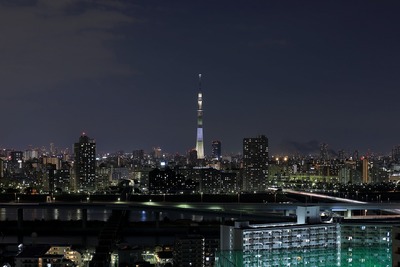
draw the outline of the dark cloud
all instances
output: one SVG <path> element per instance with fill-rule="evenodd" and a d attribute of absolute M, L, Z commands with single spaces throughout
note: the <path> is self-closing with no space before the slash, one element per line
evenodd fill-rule
<path fill-rule="evenodd" d="M 135 23 L 133 18 L 115 10 L 94 8 L 88 9 L 76 14 L 71 15 L 68 11 L 72 6 L 82 5 L 82 1 L 67 0 L 63 1 L 39 0 L 34 5 L 18 6 L 5 6 L 0 9 L 0 30 L 2 37 L 0 41 L 0 50 L 5 52 L 1 54 L 0 67 L 0 84 L 3 88 L 7 88 L 10 95 L 21 94 L 31 91 L 49 90 L 55 88 L 61 84 L 75 80 L 85 79 L 92 80 L 98 79 L 106 75 L 135 75 L 135 70 L 119 63 L 115 55 L 114 49 L 110 43 L 121 38 L 113 31 L 122 24 Z M 108 3 L 119 3 L 117 0 Z"/>
<path fill-rule="evenodd" d="M 277 46 L 278 47 L 283 47 L 289 45 L 289 44 L 288 40 L 282 39 L 263 39 L 265 40 L 256 41 L 252 41 L 248 43 L 248 46 L 252 48 L 271 47 Z"/>

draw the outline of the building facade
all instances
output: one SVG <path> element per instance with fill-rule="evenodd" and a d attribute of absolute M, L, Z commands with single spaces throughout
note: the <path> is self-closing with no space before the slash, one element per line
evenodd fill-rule
<path fill-rule="evenodd" d="M 217 140 L 216 140 L 212 142 L 212 159 L 214 160 L 218 160 L 218 161 L 222 159 L 221 142 Z"/>
<path fill-rule="evenodd" d="M 310 266 L 326 266 L 339 266 L 340 258 L 339 248 L 340 240 L 340 225 L 337 223 L 321 223 L 319 213 L 319 207 L 299 207 L 296 212 L 298 219 L 297 223 L 254 224 L 247 222 L 236 222 L 233 226 L 225 225 L 221 225 L 220 252 L 218 255 L 217 266 Z"/>
<path fill-rule="evenodd" d="M 244 138 L 243 141 L 243 191 L 254 192 L 262 192 L 267 189 L 268 175 L 268 140 L 265 135 L 261 135 L 255 138 Z"/>
<path fill-rule="evenodd" d="M 96 145 L 95 141 L 87 136 L 83 133 L 79 139 L 79 142 L 75 143 L 74 148 L 74 152 L 75 156 L 74 161 L 74 167 L 76 179 L 76 187 L 77 191 L 82 192 L 91 192 L 96 190 Z"/>
<path fill-rule="evenodd" d="M 188 235 L 186 236 L 179 237 L 175 240 L 174 253 L 174 262 L 177 266 L 188 267 L 192 266 L 205 267 L 205 238 L 200 235 Z"/>

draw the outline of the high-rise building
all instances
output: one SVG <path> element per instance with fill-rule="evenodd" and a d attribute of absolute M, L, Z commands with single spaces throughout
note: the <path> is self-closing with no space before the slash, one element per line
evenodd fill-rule
<path fill-rule="evenodd" d="M 21 173 L 23 169 L 23 160 L 24 160 L 22 151 L 12 151 L 10 154 L 10 171 L 14 173 Z"/>
<path fill-rule="evenodd" d="M 24 156 L 23 156 L 25 160 L 29 160 L 35 158 L 39 158 L 39 152 L 37 148 L 31 149 L 33 148 L 30 148 L 24 152 Z"/>
<path fill-rule="evenodd" d="M 329 158 L 328 149 L 328 145 L 326 143 L 322 143 L 321 145 L 320 143 L 320 160 L 323 162 L 327 161 Z"/>
<path fill-rule="evenodd" d="M 197 158 L 200 159 L 204 159 L 204 152 L 203 133 L 203 114 L 202 101 L 201 82 L 201 74 L 199 74 L 199 86 L 198 101 L 197 120 L 197 135 L 196 144 Z"/>
<path fill-rule="evenodd" d="M 255 138 L 243 138 L 243 170 L 244 168 L 243 177 L 243 191 L 254 192 L 254 191 L 261 192 L 267 190 L 268 170 L 268 140 L 266 136 L 262 135 Z"/>
<path fill-rule="evenodd" d="M 140 149 L 141 150 L 134 150 L 132 153 L 132 159 L 140 162 L 141 161 L 144 159 L 144 150 Z"/>
<path fill-rule="evenodd" d="M 94 191 L 96 188 L 95 180 L 96 176 L 96 145 L 95 141 L 87 136 L 83 133 L 79 139 L 79 142 L 74 144 L 74 154 L 75 152 L 74 166 L 76 178 L 76 187 L 78 191 L 82 191 L 87 192 Z"/>
<path fill-rule="evenodd" d="M 56 149 L 54 143 L 50 143 L 50 155 L 52 156 L 56 155 Z"/>
<path fill-rule="evenodd" d="M 212 158 L 216 160 L 221 160 L 222 153 L 221 150 L 221 142 L 216 140 L 212 142 Z"/>
<path fill-rule="evenodd" d="M 23 152 L 21 151 L 12 151 L 10 154 L 10 158 L 12 163 L 14 164 L 18 164 L 22 162 L 23 160 Z"/>
<path fill-rule="evenodd" d="M 362 162 L 362 182 L 364 183 L 368 183 L 370 182 L 369 171 L 369 161 L 367 157 L 363 157 Z"/>
<path fill-rule="evenodd" d="M 195 166 L 197 162 L 198 159 L 197 156 L 198 155 L 196 150 L 194 149 L 193 149 L 188 152 L 188 164 L 192 166 Z"/>
<path fill-rule="evenodd" d="M 188 235 L 186 236 L 178 237 L 175 241 L 174 262 L 179 266 L 194 266 L 205 267 L 205 238 L 200 235 Z"/>
<path fill-rule="evenodd" d="M 400 146 L 395 146 L 392 150 L 392 160 L 397 163 L 399 163 L 400 161 Z"/>
<path fill-rule="evenodd" d="M 0 157 L 0 178 L 3 178 L 4 176 L 4 162 Z"/>

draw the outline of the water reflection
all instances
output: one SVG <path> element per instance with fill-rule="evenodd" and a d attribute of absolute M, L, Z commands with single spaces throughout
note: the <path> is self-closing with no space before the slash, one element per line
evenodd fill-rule
<path fill-rule="evenodd" d="M 199 222 L 203 221 L 203 216 L 199 215 L 192 215 L 191 220 L 195 222 Z"/>
<path fill-rule="evenodd" d="M 25 221 L 42 220 L 59 220 L 64 221 L 77 220 L 81 220 L 83 216 L 82 209 L 44 208 L 23 208 L 23 218 Z M 160 221 L 167 220 L 190 220 L 198 222 L 205 220 L 218 220 L 218 218 L 210 216 L 206 216 L 190 214 L 184 214 L 177 212 L 162 212 L 158 213 L 153 211 L 129 211 L 129 221 L 134 222 L 142 222 L 160 220 Z M 107 221 L 113 210 L 105 209 L 87 209 L 87 220 Z M 0 221 L 11 220 L 17 220 L 17 209 L 5 208 L 0 208 Z"/>
<path fill-rule="evenodd" d="M 0 208 L 0 219 L 1 221 L 5 221 L 7 219 L 6 210 L 5 208 Z"/>
<path fill-rule="evenodd" d="M 73 215 L 76 219 L 77 220 L 81 220 L 82 216 L 82 212 L 81 209 L 77 209 L 76 211 L 76 215 L 75 216 Z M 74 220 L 73 218 L 72 220 Z"/>
<path fill-rule="evenodd" d="M 59 210 L 58 209 L 54 209 L 54 219 L 57 220 L 59 219 Z"/>
<path fill-rule="evenodd" d="M 110 213 L 109 215 L 109 212 L 106 211 L 108 210 L 104 210 L 103 213 L 103 221 L 107 221 L 109 217 Z"/>
<path fill-rule="evenodd" d="M 141 214 L 140 221 L 143 222 L 147 221 L 147 212 L 143 210 L 142 212 L 141 210 Z"/>

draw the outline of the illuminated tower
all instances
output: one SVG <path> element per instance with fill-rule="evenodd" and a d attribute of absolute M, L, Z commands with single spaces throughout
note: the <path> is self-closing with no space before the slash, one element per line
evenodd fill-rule
<path fill-rule="evenodd" d="M 197 158 L 200 159 L 204 159 L 204 153 L 203 134 L 203 116 L 202 101 L 201 82 L 201 74 L 199 74 L 199 86 L 198 101 L 197 120 L 197 139 L 196 144 Z"/>

